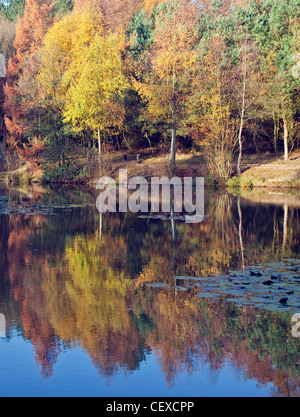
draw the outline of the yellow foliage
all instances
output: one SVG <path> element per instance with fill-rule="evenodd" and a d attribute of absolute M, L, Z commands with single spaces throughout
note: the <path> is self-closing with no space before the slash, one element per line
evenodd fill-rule
<path fill-rule="evenodd" d="M 144 2 L 144 6 L 147 11 L 150 12 L 152 8 L 158 6 L 156 5 L 164 0 L 145 0 Z"/>
<path fill-rule="evenodd" d="M 122 111 L 122 99 L 125 91 L 129 85 L 127 80 L 123 73 L 122 62 L 120 50 L 121 40 L 116 34 L 101 34 L 97 33 L 88 45 L 82 48 L 79 55 L 75 56 L 64 76 L 63 83 L 67 89 L 64 113 L 66 121 L 70 121 L 76 127 L 80 129 L 88 128 L 94 130 L 100 129 L 104 130 L 112 127 L 117 128 L 121 128 L 125 115 L 125 110 Z"/>
<path fill-rule="evenodd" d="M 94 37 L 96 33 L 103 33 L 102 20 L 102 16 L 98 14 L 94 15 L 88 7 L 79 12 L 75 12 L 68 14 L 60 20 L 55 23 L 48 31 L 44 41 L 44 44 L 40 51 L 41 59 L 41 63 L 39 75 L 39 80 L 41 84 L 45 89 L 47 94 L 49 94 L 59 101 L 63 100 L 66 90 L 62 83 L 64 75 L 70 64 L 75 58 L 79 56 L 84 46 L 89 44 Z"/>
<path fill-rule="evenodd" d="M 46 37 L 44 46 L 41 52 L 41 67 L 39 78 L 47 93 L 53 97 L 63 110 L 66 122 L 71 122 L 76 130 L 81 130 L 87 128 L 92 130 L 113 128 L 117 130 L 121 128 L 125 115 L 125 111 L 122 101 L 124 91 L 129 85 L 127 80 L 123 73 L 123 66 L 121 53 L 124 43 L 124 36 L 109 33 L 104 28 L 101 14 L 95 13 L 92 4 L 67 15 L 53 26 L 49 31 Z"/>

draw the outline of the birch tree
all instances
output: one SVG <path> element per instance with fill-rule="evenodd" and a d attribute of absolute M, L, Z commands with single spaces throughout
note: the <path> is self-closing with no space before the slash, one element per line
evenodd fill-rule
<path fill-rule="evenodd" d="M 98 141 L 99 165 L 100 174 L 102 170 L 101 132 L 108 131 L 113 132 L 117 132 L 122 128 L 125 116 L 125 110 L 123 104 L 124 93 L 128 87 L 128 82 L 123 71 L 121 55 L 122 40 L 116 34 L 103 34 L 97 33 L 91 43 L 81 50 L 79 56 L 75 56 L 70 66 L 64 75 L 63 83 L 67 88 L 64 109 L 64 114 L 66 122 L 71 122 L 76 130 L 81 130 L 88 129 L 96 133 Z"/>
<path fill-rule="evenodd" d="M 195 40 L 195 29 L 196 15 L 194 6 L 192 1 L 184 0 L 168 0 L 163 3 L 159 4 L 155 13 L 155 28 L 153 38 L 153 45 L 149 55 L 149 70 L 147 74 L 144 74 L 144 82 L 135 81 L 135 86 L 147 105 L 147 109 L 148 115 L 158 121 L 164 121 L 171 131 L 170 158 L 170 166 L 171 172 L 174 170 L 176 157 L 176 142 L 177 130 L 184 116 L 184 98 L 186 95 L 186 87 L 188 83 L 192 78 L 193 67 L 196 60 L 196 54 L 194 50 Z"/>

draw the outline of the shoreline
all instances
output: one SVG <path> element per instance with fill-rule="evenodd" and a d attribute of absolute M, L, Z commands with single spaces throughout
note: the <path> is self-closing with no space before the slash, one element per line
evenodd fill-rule
<path fill-rule="evenodd" d="M 202 155 L 194 155 L 182 153 L 178 154 L 174 175 L 181 178 L 188 177 L 205 177 L 205 187 L 219 189 L 226 188 L 230 190 L 241 189 L 262 189 L 287 189 L 300 190 L 300 152 L 291 154 L 288 162 L 284 162 L 282 156 L 276 157 L 272 155 L 245 155 L 242 165 L 242 173 L 240 177 L 233 176 L 225 182 L 221 182 L 210 173 Z M 104 156 L 103 161 L 104 167 L 103 176 L 109 176 L 118 181 L 119 169 L 126 169 L 128 173 L 128 178 L 139 176 L 146 178 L 169 176 L 168 154 L 152 154 L 147 152 L 129 156 L 126 152 L 115 152 Z M 11 172 L 0 172 L 0 185 L 48 185 L 52 186 L 73 185 L 79 185 L 94 186 L 99 177 L 97 163 L 90 167 L 90 173 L 81 178 L 55 181 L 44 180 L 42 170 L 33 170 L 27 162 L 20 168 Z M 86 162 L 83 158 L 81 167 L 88 167 Z M 233 170 L 237 166 L 233 163 Z"/>

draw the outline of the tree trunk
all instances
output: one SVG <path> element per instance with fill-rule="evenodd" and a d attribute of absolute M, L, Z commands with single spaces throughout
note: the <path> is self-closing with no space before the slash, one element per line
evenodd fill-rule
<path fill-rule="evenodd" d="M 283 119 L 284 127 L 284 160 L 287 162 L 289 158 L 288 143 L 288 138 L 289 134 L 288 130 L 286 117 L 284 115 Z"/>
<path fill-rule="evenodd" d="M 172 132 L 171 145 L 170 160 L 170 164 L 171 172 L 173 173 L 175 167 L 176 153 L 176 128 L 174 122 L 172 122 Z"/>
<path fill-rule="evenodd" d="M 287 241 L 288 227 L 288 214 L 289 208 L 288 203 L 285 202 L 284 205 L 284 212 L 283 229 L 283 237 L 282 250 L 284 250 L 286 246 Z"/>
<path fill-rule="evenodd" d="M 237 175 L 240 176 L 241 174 L 241 169 L 242 151 L 242 134 L 244 122 L 244 103 L 243 105 L 242 114 L 241 116 L 239 132 L 238 138 L 239 146 L 239 152 L 237 166 Z"/>
<path fill-rule="evenodd" d="M 170 170 L 171 176 L 173 173 L 175 168 L 176 152 L 176 130 L 175 111 L 175 67 L 173 70 L 173 88 L 172 107 L 172 130 L 171 141 L 170 160 Z"/>
<path fill-rule="evenodd" d="M 94 151 L 93 146 L 92 139 L 88 138 L 88 169 L 91 174 L 91 172 L 92 166 L 94 161 L 93 160 Z"/>
<path fill-rule="evenodd" d="M 247 69 L 246 56 L 246 48 L 245 46 L 245 50 L 244 65 L 245 65 L 243 79 L 243 85 L 242 100 L 242 104 L 240 121 L 240 125 L 238 137 L 239 148 L 239 152 L 237 166 L 237 175 L 240 176 L 241 174 L 241 170 L 242 150 L 242 134 L 244 125 L 245 109 L 245 104 L 246 84 Z"/>
<path fill-rule="evenodd" d="M 237 167 L 237 175 L 239 176 L 241 175 L 241 171 L 242 149 L 242 135 L 244 124 L 245 115 L 246 99 L 246 90 L 247 68 L 247 39 L 245 39 L 244 51 L 243 58 L 243 78 L 242 103 L 240 121 L 240 125 L 238 138 L 239 146 L 239 151 Z"/>
<path fill-rule="evenodd" d="M 98 128 L 98 155 L 99 167 L 100 177 L 102 174 L 102 156 L 101 141 L 101 137 L 100 128 Z"/>
<path fill-rule="evenodd" d="M 273 115 L 274 125 L 274 151 L 277 156 L 278 154 L 277 146 L 278 140 L 278 134 L 279 130 L 278 121 L 276 115 Z"/>
<path fill-rule="evenodd" d="M 245 268 L 244 251 L 243 243 L 242 230 L 242 212 L 240 202 L 240 196 L 238 196 L 237 203 L 238 212 L 239 216 L 239 237 L 241 256 L 242 269 L 244 272 Z"/>

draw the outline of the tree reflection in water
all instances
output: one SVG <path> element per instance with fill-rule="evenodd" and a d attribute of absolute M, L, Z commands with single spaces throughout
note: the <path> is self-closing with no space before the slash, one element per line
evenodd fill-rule
<path fill-rule="evenodd" d="M 286 312 L 270 312 L 247 306 L 240 307 L 223 299 L 200 299 L 195 288 L 185 291 L 177 287 L 176 275 L 202 276 L 226 274 L 231 269 L 241 270 L 248 265 L 280 260 L 284 257 L 299 257 L 299 209 L 286 201 L 283 205 L 267 205 L 253 204 L 241 198 L 226 194 L 214 194 L 206 198 L 205 222 L 190 225 L 182 222 L 145 219 L 133 214 L 106 214 L 101 217 L 94 207 L 80 207 L 62 211 L 56 216 L 1 215 L 0 220 L 1 237 L 0 268 L 6 274 L 0 290 L 7 300 L 5 315 L 8 322 L 13 321 L 27 339 L 32 342 L 37 362 L 44 377 L 50 377 L 61 350 L 71 345 L 79 345 L 88 352 L 99 373 L 107 377 L 122 369 L 136 371 L 149 352 L 153 351 L 170 386 L 175 383 L 177 375 L 184 371 L 192 373 L 204 363 L 208 363 L 214 374 L 228 361 L 244 373 L 246 378 L 255 378 L 259 384 L 273 383 L 275 395 L 296 395 L 299 388 L 299 373 L 296 363 L 299 358 L 299 341 L 290 334 L 290 314 Z"/>

